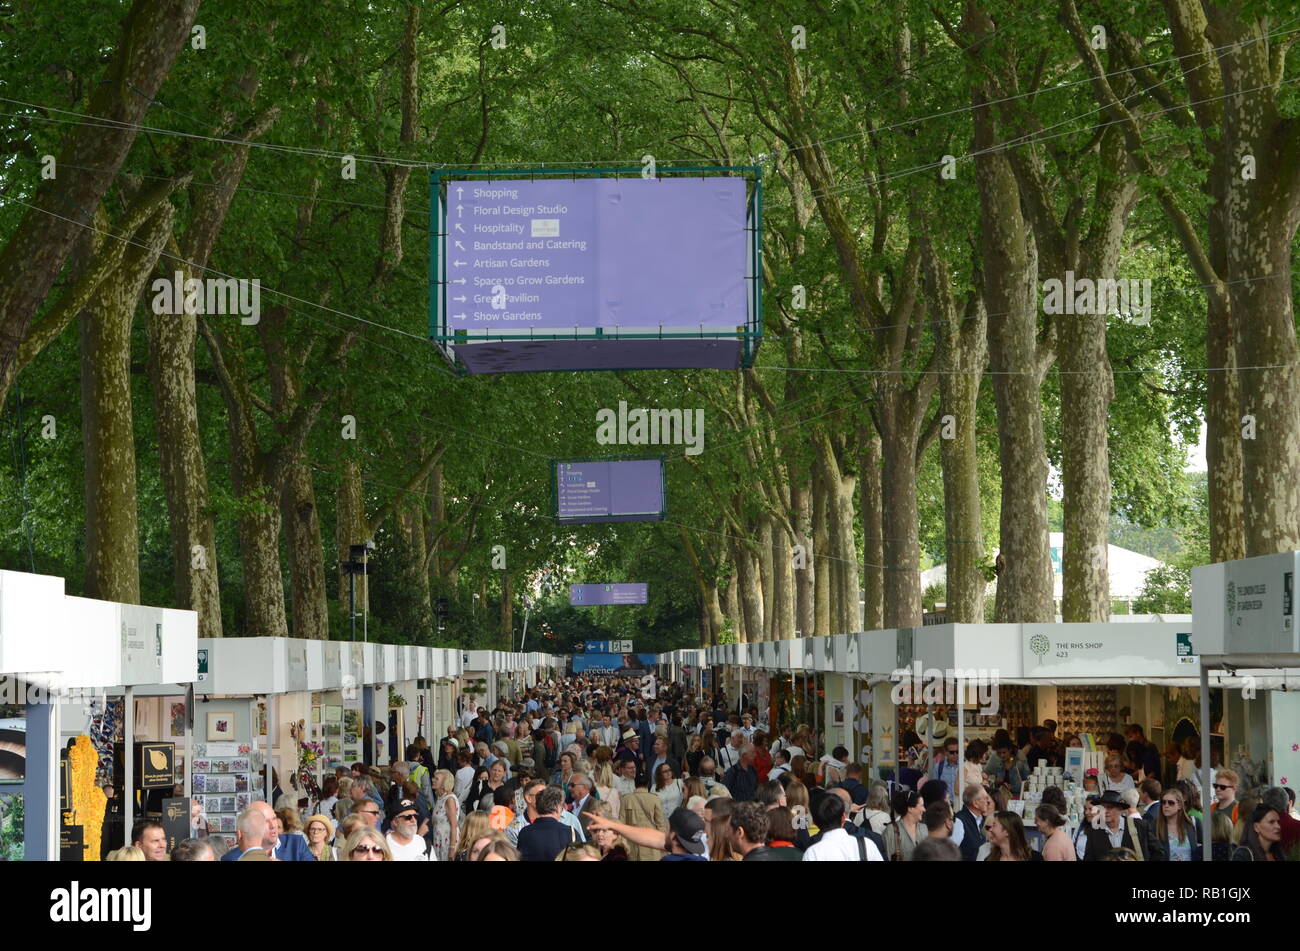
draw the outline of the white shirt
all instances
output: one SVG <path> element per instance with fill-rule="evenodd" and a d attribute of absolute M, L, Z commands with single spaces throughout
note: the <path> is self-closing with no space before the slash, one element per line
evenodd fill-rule
<path fill-rule="evenodd" d="M 612 725 L 608 727 L 600 726 L 595 731 L 595 735 L 600 744 L 612 748 L 616 747 L 619 736 L 619 732 L 616 726 Z"/>
<path fill-rule="evenodd" d="M 467 711 L 461 716 L 461 725 L 464 727 L 468 727 L 477 717 L 477 710 Z"/>
<path fill-rule="evenodd" d="M 473 765 L 467 765 L 457 770 L 455 774 L 455 781 L 454 794 L 458 800 L 463 800 L 468 793 L 473 782 L 475 771 Z"/>
<path fill-rule="evenodd" d="M 413 836 L 407 845 L 400 844 L 391 831 L 385 837 L 394 861 L 428 861 L 427 844 L 421 836 Z"/>
<path fill-rule="evenodd" d="M 635 792 L 636 788 L 635 781 L 627 778 L 618 773 L 613 776 L 613 788 L 622 796 L 630 796 Z"/>
<path fill-rule="evenodd" d="M 865 844 L 867 861 L 884 861 L 874 842 L 864 839 L 859 839 L 851 835 L 843 828 L 828 831 L 822 834 L 821 839 L 806 850 L 803 856 L 803 861 L 861 861 L 860 841 Z"/>
<path fill-rule="evenodd" d="M 953 825 L 953 829 L 950 837 L 955 844 L 960 846 L 964 838 L 964 833 L 965 825 L 961 820 L 956 819 Z M 978 828 L 982 829 L 985 817 L 975 816 L 975 820 Z"/>
<path fill-rule="evenodd" d="M 723 774 L 733 765 L 740 761 L 740 751 L 728 743 L 718 750 L 715 760 L 718 773 Z"/>

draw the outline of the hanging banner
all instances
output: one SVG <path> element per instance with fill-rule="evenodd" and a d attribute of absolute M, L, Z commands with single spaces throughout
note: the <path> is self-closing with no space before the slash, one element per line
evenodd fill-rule
<path fill-rule="evenodd" d="M 645 169 L 549 169 L 526 173 L 469 169 L 432 171 L 430 335 L 456 364 L 471 373 L 634 368 L 734 368 L 751 365 L 761 334 L 761 169 L 747 166 L 664 169 L 644 175 Z"/>
<path fill-rule="evenodd" d="M 552 486 L 555 500 L 554 517 L 561 524 L 573 524 L 663 520 L 666 508 L 665 497 L 664 464 L 663 459 L 619 459 L 615 460 L 558 460 L 552 463 Z"/>
<path fill-rule="evenodd" d="M 570 605 L 577 606 L 617 605 L 624 604 L 635 605 L 646 604 L 648 599 L 648 585 L 644 583 L 613 583 L 609 584 L 570 584 Z"/>

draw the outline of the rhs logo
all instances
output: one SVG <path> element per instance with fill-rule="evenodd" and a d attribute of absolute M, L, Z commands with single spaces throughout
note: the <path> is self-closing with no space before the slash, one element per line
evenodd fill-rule
<path fill-rule="evenodd" d="M 1234 582 L 1228 581 L 1226 588 L 1226 608 L 1227 612 L 1230 617 L 1235 613 L 1236 605 L 1236 591 Z"/>
<path fill-rule="evenodd" d="M 1036 655 L 1041 658 L 1047 653 L 1050 648 L 1050 643 L 1049 638 L 1045 635 L 1040 633 L 1032 635 L 1029 641 L 1030 650 Z"/>

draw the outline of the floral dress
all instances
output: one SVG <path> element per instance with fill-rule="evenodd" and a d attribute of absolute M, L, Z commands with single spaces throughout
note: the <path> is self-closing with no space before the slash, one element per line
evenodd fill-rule
<path fill-rule="evenodd" d="M 439 796 L 434 813 L 434 840 L 433 845 L 438 861 L 449 861 L 451 856 L 451 847 L 453 830 L 459 822 L 459 803 L 453 793 L 447 793 Z M 454 815 L 449 819 L 448 813 L 449 807 Z"/>

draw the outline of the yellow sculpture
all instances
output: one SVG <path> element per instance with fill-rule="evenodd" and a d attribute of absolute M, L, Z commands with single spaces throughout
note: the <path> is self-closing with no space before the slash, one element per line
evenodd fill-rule
<path fill-rule="evenodd" d="M 94 782 L 99 759 L 99 755 L 88 735 L 78 735 L 68 755 L 71 767 L 72 780 L 70 793 L 72 812 L 64 814 L 84 827 L 84 861 L 98 861 L 100 856 L 100 844 L 107 797 L 102 789 Z"/>

